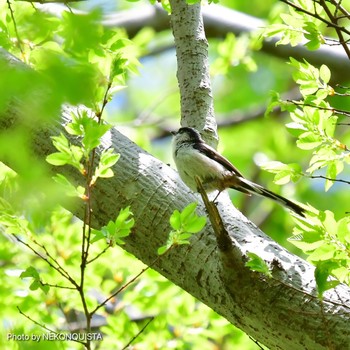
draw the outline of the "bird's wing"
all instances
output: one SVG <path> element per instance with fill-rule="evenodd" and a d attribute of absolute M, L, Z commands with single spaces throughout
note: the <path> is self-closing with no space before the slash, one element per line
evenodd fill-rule
<path fill-rule="evenodd" d="M 195 148 L 200 152 L 204 154 L 208 157 L 216 161 L 222 165 L 228 170 L 232 172 L 238 176 L 244 178 L 243 174 L 234 166 L 232 164 L 230 161 L 221 155 L 215 150 L 211 147 L 207 145 L 203 142 L 194 145 L 194 149 Z"/>

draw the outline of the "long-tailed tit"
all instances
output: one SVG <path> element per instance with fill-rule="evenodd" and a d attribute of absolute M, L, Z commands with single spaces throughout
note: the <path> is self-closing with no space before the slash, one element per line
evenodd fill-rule
<path fill-rule="evenodd" d="M 181 127 L 175 135 L 173 143 L 173 156 L 180 176 L 184 183 L 193 191 L 198 192 L 195 176 L 199 178 L 206 192 L 212 192 L 216 190 L 220 192 L 228 188 L 232 188 L 241 192 L 248 194 L 253 194 L 268 198 L 290 209 L 299 215 L 304 216 L 305 210 L 301 206 L 246 179 L 231 163 L 231 162 L 221 155 L 214 149 L 205 143 L 197 130 L 189 127 Z"/>

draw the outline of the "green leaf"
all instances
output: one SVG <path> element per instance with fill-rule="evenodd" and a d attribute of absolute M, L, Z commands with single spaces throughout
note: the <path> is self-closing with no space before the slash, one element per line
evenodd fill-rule
<path fill-rule="evenodd" d="M 25 278 L 30 277 L 35 279 L 39 279 L 39 274 L 37 270 L 34 267 L 30 266 L 24 271 L 20 274 L 20 278 Z"/>
<path fill-rule="evenodd" d="M 76 114 L 72 112 L 71 115 L 71 117 L 72 121 L 65 126 L 66 131 L 70 134 L 72 135 L 79 136 L 83 136 L 84 134 L 84 127 L 83 120 L 84 118 L 88 118 L 87 113 L 86 111 L 82 111 L 82 114 Z"/>
<path fill-rule="evenodd" d="M 327 136 L 332 137 L 334 136 L 334 133 L 336 128 L 338 117 L 334 115 L 324 119 L 324 126 L 325 132 Z"/>
<path fill-rule="evenodd" d="M 134 219 L 130 216 L 134 215 L 131 213 L 129 205 L 127 208 L 121 209 L 115 221 L 110 221 L 107 225 L 102 227 L 101 230 L 92 230 L 94 237 L 91 241 L 93 243 L 105 237 L 108 245 L 113 246 L 116 244 L 121 245 L 125 244 L 125 242 L 122 238 L 129 236 L 131 230 L 135 223 Z"/>
<path fill-rule="evenodd" d="M 317 261 L 325 261 L 334 258 L 334 257 L 336 253 L 336 248 L 333 244 L 325 243 L 320 246 L 320 247 L 315 249 L 308 257 L 308 260 L 316 262 Z"/>
<path fill-rule="evenodd" d="M 111 65 L 110 76 L 109 78 L 111 82 L 117 75 L 119 75 L 125 73 L 125 66 L 127 62 L 127 60 L 123 58 L 119 55 L 115 56 L 117 57 L 114 57 Z"/>
<path fill-rule="evenodd" d="M 340 242 L 347 245 L 348 244 L 350 244 L 350 217 L 348 216 L 345 217 L 338 221 L 337 228 L 337 236 Z"/>
<path fill-rule="evenodd" d="M 170 223 L 171 227 L 175 230 L 180 230 L 181 226 L 181 215 L 179 211 L 177 210 L 176 209 L 170 217 Z"/>
<path fill-rule="evenodd" d="M 177 235 L 177 241 L 184 241 L 188 242 L 188 240 L 192 235 L 192 233 L 191 233 L 183 232 L 185 233 L 181 233 Z"/>
<path fill-rule="evenodd" d="M 308 253 L 312 252 L 316 249 L 324 245 L 325 241 L 323 236 L 320 232 L 316 231 L 306 231 L 301 234 L 295 235 L 292 237 L 288 239 L 291 243 L 303 251 L 303 252 Z"/>
<path fill-rule="evenodd" d="M 341 161 L 335 161 L 337 160 L 330 162 L 329 161 L 326 173 L 326 177 L 330 178 L 331 179 L 336 179 L 338 174 L 342 172 L 344 168 L 344 163 Z M 330 180 L 327 179 L 325 185 L 325 191 L 328 191 L 330 187 L 334 184 L 334 181 Z"/>
<path fill-rule="evenodd" d="M 267 276 L 270 277 L 272 277 L 272 275 L 269 267 L 265 261 L 260 257 L 256 254 L 251 252 L 248 252 L 247 255 L 249 257 L 249 261 L 245 263 L 245 266 L 250 268 L 250 270 L 262 273 Z"/>
<path fill-rule="evenodd" d="M 83 197 L 85 193 L 85 188 L 81 186 L 79 186 L 75 187 L 65 176 L 61 174 L 57 174 L 57 175 L 53 177 L 54 181 L 62 186 L 67 196 L 69 196 L 83 198 Z"/>
<path fill-rule="evenodd" d="M 46 161 L 50 164 L 54 165 L 55 166 L 62 166 L 69 163 L 71 159 L 71 157 L 69 154 L 57 152 L 51 154 L 46 157 Z"/>
<path fill-rule="evenodd" d="M 321 220 L 321 221 L 323 224 L 324 228 L 328 234 L 334 237 L 336 236 L 337 228 L 337 223 L 334 216 L 334 213 L 328 210 L 327 209 L 324 213 L 324 215 Z"/>
<path fill-rule="evenodd" d="M 40 283 L 40 289 L 46 294 L 49 292 L 50 288 L 51 287 L 46 284 L 44 284 Z"/>
<path fill-rule="evenodd" d="M 93 243 L 94 243 L 102 239 L 105 239 L 106 237 L 106 236 L 102 230 L 100 230 L 92 229 L 91 234 L 92 232 L 93 237 L 90 242 Z"/>
<path fill-rule="evenodd" d="M 166 245 L 159 247 L 157 251 L 158 256 L 159 255 L 162 255 L 167 251 L 169 247 Z"/>
<path fill-rule="evenodd" d="M 46 294 L 47 294 L 50 288 L 49 286 L 44 284 L 40 281 L 40 277 L 39 273 L 35 268 L 31 266 L 21 273 L 20 278 L 27 278 L 29 277 L 34 279 L 30 285 L 29 289 L 33 291 L 39 289 L 39 288 Z"/>
<path fill-rule="evenodd" d="M 190 216 L 192 216 L 196 209 L 197 205 L 197 203 L 193 202 L 186 206 L 182 211 L 180 216 L 181 220 L 181 222 L 186 222 Z"/>
<path fill-rule="evenodd" d="M 184 210 L 180 213 L 181 229 L 181 230 L 185 232 L 196 233 L 202 230 L 205 225 L 206 221 L 206 217 L 198 217 L 195 211 L 197 206 L 197 203 L 193 202 L 195 203 L 191 203 L 183 209 Z"/>
<path fill-rule="evenodd" d="M 97 180 L 99 178 L 108 178 L 113 176 L 114 174 L 112 170 L 110 168 L 119 160 L 120 156 L 120 154 L 115 154 L 113 150 L 111 149 L 107 149 L 109 150 L 104 150 L 101 154 L 100 161 L 98 165 L 92 178 L 91 184 L 94 184 Z"/>
<path fill-rule="evenodd" d="M 328 90 L 326 89 L 320 89 L 316 92 L 316 96 L 318 100 L 323 100 L 327 98 L 329 94 Z"/>
<path fill-rule="evenodd" d="M 323 63 L 320 68 L 320 77 L 326 85 L 330 80 L 331 76 L 331 72 L 329 68 L 325 65 Z"/>
<path fill-rule="evenodd" d="M 305 45 L 310 51 L 314 51 L 318 49 L 321 45 L 321 44 L 318 38 L 313 38 L 313 39 L 306 43 Z"/>
<path fill-rule="evenodd" d="M 46 157 L 46 161 L 51 164 L 57 166 L 61 166 L 66 164 L 70 164 L 76 168 L 81 172 L 83 171 L 83 166 L 80 162 L 83 156 L 83 151 L 81 147 L 70 145 L 66 137 L 62 133 L 58 136 L 52 137 L 53 143 L 59 152 L 51 154 Z"/>
<path fill-rule="evenodd" d="M 133 215 L 131 211 L 130 210 L 130 206 L 127 207 L 122 209 L 121 209 L 115 222 L 117 226 L 121 224 L 126 221 L 129 217 Z"/>
<path fill-rule="evenodd" d="M 56 149 L 62 153 L 68 153 L 69 151 L 69 142 L 67 138 L 61 133 L 59 136 L 52 136 L 51 138 Z"/>
<path fill-rule="evenodd" d="M 31 284 L 29 288 L 30 290 L 34 291 L 40 288 L 40 281 L 35 279 Z"/>
<path fill-rule="evenodd" d="M 307 96 L 313 94 L 318 91 L 319 87 L 317 83 L 312 81 L 304 81 L 299 80 L 295 81 L 299 84 L 300 84 L 300 91 L 303 96 Z"/>
<path fill-rule="evenodd" d="M 307 170 L 307 172 L 312 173 L 317 170 L 328 165 L 336 155 L 334 151 L 328 148 L 320 148 L 320 149 L 316 151 L 310 161 L 310 166 Z"/>
<path fill-rule="evenodd" d="M 263 169 L 275 174 L 277 175 L 273 178 L 275 183 L 280 185 L 288 183 L 290 181 L 297 181 L 302 175 L 302 171 L 300 165 L 296 163 L 289 164 L 285 164 L 280 162 L 274 161 L 270 162 L 266 162 L 262 167 Z"/>
<path fill-rule="evenodd" d="M 86 153 L 86 154 L 90 154 L 91 150 L 99 146 L 101 142 L 100 140 L 101 138 L 112 126 L 107 124 L 101 124 L 91 118 L 88 118 L 88 122 L 84 123 L 84 135 L 82 143 L 83 143 Z"/>
<path fill-rule="evenodd" d="M 204 217 L 195 217 L 190 221 L 184 224 L 183 227 L 184 230 L 191 233 L 191 234 L 196 233 L 202 230 L 206 224 L 206 218 Z"/>
<path fill-rule="evenodd" d="M 158 254 L 162 254 L 172 246 L 179 245 L 190 244 L 189 240 L 193 234 L 198 232 L 202 230 L 206 223 L 206 218 L 197 216 L 196 211 L 197 203 L 191 203 L 183 209 L 181 213 L 177 210 L 174 211 L 169 220 L 171 226 L 174 230 L 170 231 L 167 241 L 167 245 L 161 246 L 158 250 Z"/>
<path fill-rule="evenodd" d="M 283 185 L 286 184 L 291 181 L 291 172 L 287 170 L 283 171 L 282 171 L 277 174 L 276 175 L 274 178 L 274 182 L 279 185 Z"/>
<path fill-rule="evenodd" d="M 312 132 L 306 132 L 299 136 L 299 140 L 297 142 L 297 146 L 302 149 L 306 150 L 310 150 L 315 148 L 322 144 L 322 140 L 319 136 Z"/>
<path fill-rule="evenodd" d="M 120 156 L 120 154 L 116 154 L 112 149 L 107 149 L 109 150 L 104 150 L 101 155 L 100 161 L 103 166 L 106 167 L 111 167 L 119 160 Z"/>
<path fill-rule="evenodd" d="M 315 270 L 315 276 L 318 292 L 320 298 L 322 298 L 324 292 L 337 286 L 340 282 L 336 280 L 328 280 L 329 277 L 331 272 L 334 268 L 338 267 L 338 264 L 335 263 L 331 261 L 323 261 L 319 263 L 318 263 Z"/>

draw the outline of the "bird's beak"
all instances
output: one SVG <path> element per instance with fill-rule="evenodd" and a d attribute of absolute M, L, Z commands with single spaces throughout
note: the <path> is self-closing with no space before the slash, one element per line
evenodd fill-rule
<path fill-rule="evenodd" d="M 178 133 L 174 131 L 173 131 L 169 132 L 174 136 Z"/>

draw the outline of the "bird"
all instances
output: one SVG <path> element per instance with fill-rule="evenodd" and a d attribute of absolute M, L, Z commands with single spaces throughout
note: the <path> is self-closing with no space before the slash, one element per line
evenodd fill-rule
<path fill-rule="evenodd" d="M 199 192 L 196 181 L 196 176 L 200 180 L 204 189 L 208 193 L 218 191 L 216 199 L 223 190 L 231 188 L 249 195 L 252 194 L 268 198 L 289 209 L 301 216 L 305 216 L 306 210 L 299 205 L 290 200 L 267 189 L 245 178 L 241 172 L 226 158 L 219 153 L 205 142 L 198 131 L 191 127 L 181 127 L 178 131 L 174 133 L 173 144 L 173 157 L 179 174 L 183 182 L 194 192 Z"/>

